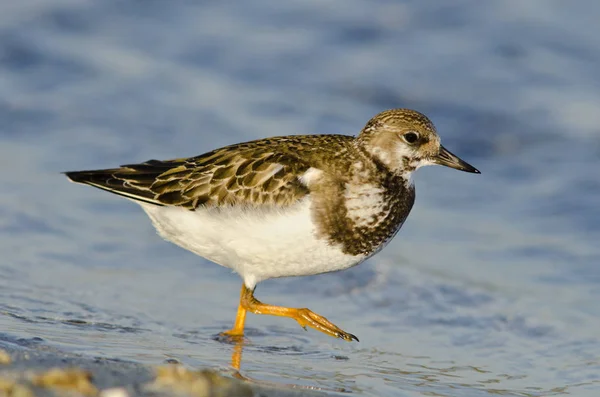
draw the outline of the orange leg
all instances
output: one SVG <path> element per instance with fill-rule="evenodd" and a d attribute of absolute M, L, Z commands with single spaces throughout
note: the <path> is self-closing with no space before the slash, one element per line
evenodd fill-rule
<path fill-rule="evenodd" d="M 222 332 L 221 335 L 233 337 L 242 337 L 244 334 L 245 321 L 247 310 L 248 309 L 244 308 L 242 303 L 245 292 L 247 289 L 243 283 L 240 296 L 240 304 L 239 304 L 235 322 L 233 328 L 227 331 Z"/>
<path fill-rule="evenodd" d="M 306 308 L 290 308 L 265 304 L 257 300 L 253 294 L 253 290 L 248 289 L 245 285 L 242 285 L 239 308 L 234 327 L 230 330 L 223 333 L 230 336 L 242 336 L 243 333 L 246 311 L 249 311 L 255 314 L 271 315 L 291 318 L 297 321 L 303 328 L 310 327 L 331 336 L 350 341 L 354 340 L 358 341 L 357 337 L 344 331 L 332 323 L 324 317 L 317 314 Z"/>

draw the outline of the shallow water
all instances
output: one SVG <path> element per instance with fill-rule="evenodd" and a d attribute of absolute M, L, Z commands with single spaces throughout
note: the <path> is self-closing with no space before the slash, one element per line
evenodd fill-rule
<path fill-rule="evenodd" d="M 380 255 L 349 271 L 310 278 L 271 280 L 259 285 L 257 297 L 272 304 L 308 306 L 360 338 L 360 344 L 338 341 L 313 331 L 304 332 L 292 320 L 249 316 L 249 336 L 243 351 L 241 374 L 256 379 L 370 396 L 597 395 L 600 388 L 600 221 L 598 168 L 600 160 L 599 24 L 600 3 L 589 1 L 570 3 L 542 1 L 458 1 L 442 7 L 436 2 L 287 1 L 266 1 L 231 6 L 215 2 L 142 2 L 63 0 L 0 2 L 0 197 L 0 330 L 15 337 L 34 339 L 78 353 L 156 364 L 172 358 L 192 367 L 229 368 L 233 345 L 215 341 L 215 335 L 233 324 L 241 280 L 234 274 L 161 240 L 137 205 L 97 190 L 67 183 L 59 171 L 108 167 L 125 163 L 195 155 L 222 145 L 272 135 L 325 132 L 354 134 L 380 109 L 411 106 L 428 114 L 435 122 L 446 146 L 482 170 L 480 177 L 431 166 L 416 173 L 417 202 L 401 233 Z"/>

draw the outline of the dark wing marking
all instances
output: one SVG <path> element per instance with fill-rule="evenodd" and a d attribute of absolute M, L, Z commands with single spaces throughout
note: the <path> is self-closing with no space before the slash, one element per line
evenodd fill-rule
<path fill-rule="evenodd" d="M 292 153 L 279 150 L 276 140 L 263 140 L 222 148 L 197 157 L 164 161 L 152 160 L 139 164 L 124 165 L 120 168 L 89 171 L 69 172 L 65 173 L 72 181 L 87 184 L 136 200 L 159 205 L 173 205 L 194 209 L 199 206 L 212 207 L 231 205 L 247 205 L 258 206 L 263 205 L 286 206 L 292 204 L 308 194 L 308 188 L 298 179 L 311 166 Z"/>
<path fill-rule="evenodd" d="M 149 189 L 157 175 L 171 168 L 168 163 L 155 160 L 151 160 L 146 163 L 111 169 L 79 171 L 65 172 L 64 174 L 72 181 L 78 183 L 87 184 L 128 198 L 153 204 L 160 205 L 165 205 L 156 199 L 155 194 Z M 130 178 L 135 178 L 135 183 L 131 183 Z"/>
<path fill-rule="evenodd" d="M 200 206 L 210 207 L 240 204 L 258 206 L 263 205 L 288 206 L 308 194 L 308 189 L 298 179 L 310 166 L 298 160 L 272 150 L 258 150 L 254 148 L 243 150 L 219 150 L 206 155 L 190 159 L 157 176 L 150 189 L 162 204 L 177 205 L 192 208 Z"/>

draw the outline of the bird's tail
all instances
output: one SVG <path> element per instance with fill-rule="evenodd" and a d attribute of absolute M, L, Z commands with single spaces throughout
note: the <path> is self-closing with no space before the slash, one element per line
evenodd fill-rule
<path fill-rule="evenodd" d="M 152 183 L 155 181 L 156 177 L 172 166 L 158 161 L 152 160 L 145 163 L 132 165 L 126 165 L 119 168 L 96 170 L 91 170 L 67 172 L 64 173 L 72 182 L 86 184 L 92 186 L 135 200 L 158 205 L 164 205 L 156 199 L 156 194 L 151 189 Z"/>

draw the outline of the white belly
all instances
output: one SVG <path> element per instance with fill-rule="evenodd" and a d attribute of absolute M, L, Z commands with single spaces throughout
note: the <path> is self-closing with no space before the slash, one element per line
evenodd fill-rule
<path fill-rule="evenodd" d="M 287 209 L 247 209 L 232 207 L 217 209 L 199 209 L 192 211 L 177 207 L 159 206 L 144 203 L 140 204 L 149 216 L 160 235 L 164 238 L 209 260 L 232 269 L 241 275 L 247 287 L 252 288 L 259 282 L 270 278 L 309 275 L 346 269 L 363 261 L 366 257 L 362 255 L 355 256 L 344 254 L 339 247 L 330 245 L 325 239 L 317 239 L 310 213 L 310 202 L 308 197 L 296 205 Z"/>

